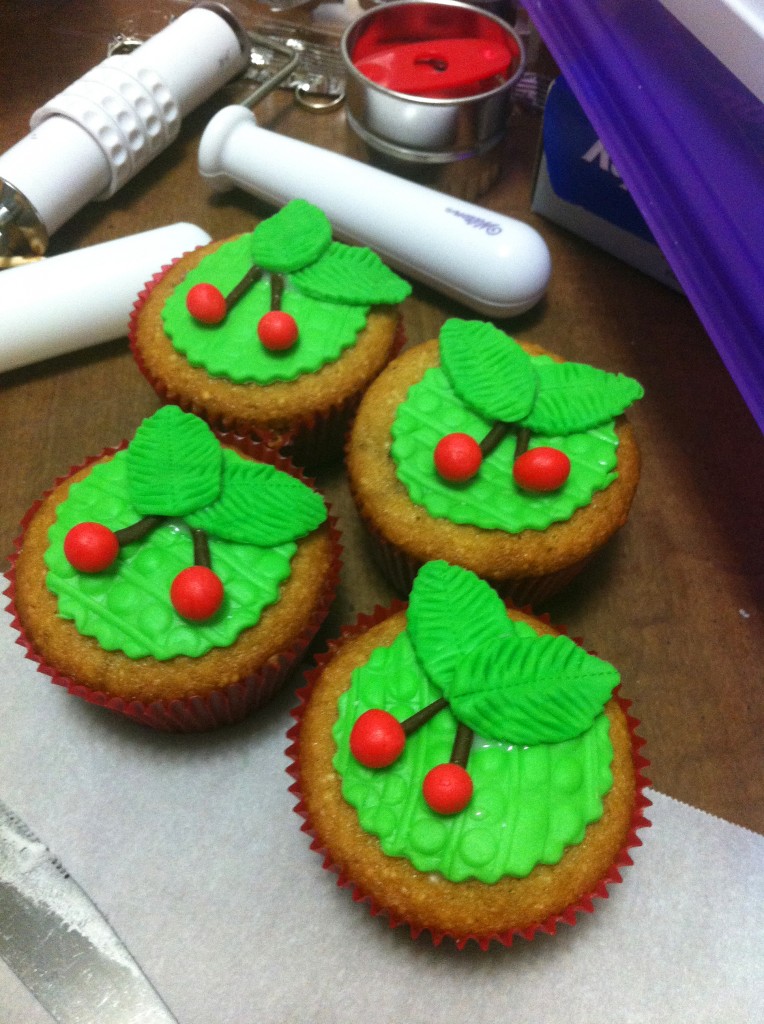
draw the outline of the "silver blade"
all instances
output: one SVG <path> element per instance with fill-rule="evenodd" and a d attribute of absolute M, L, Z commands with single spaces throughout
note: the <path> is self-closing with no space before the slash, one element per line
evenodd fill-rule
<path fill-rule="evenodd" d="M 172 1015 L 103 915 L 47 848 L 6 806 L 0 802 L 0 955 L 55 1020 L 65 1024 L 178 1024 Z"/>

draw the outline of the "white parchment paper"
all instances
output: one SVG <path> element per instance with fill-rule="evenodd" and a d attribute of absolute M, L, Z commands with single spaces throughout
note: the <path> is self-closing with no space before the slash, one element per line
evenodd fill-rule
<path fill-rule="evenodd" d="M 648 1024 L 660 1022 L 751 1024 L 764 1019 L 764 838 L 654 792 L 647 814 L 653 823 L 619 885 L 574 927 L 505 949 L 434 947 L 425 936 L 413 942 L 405 929 L 391 929 L 338 888 L 301 831 L 286 773 L 285 736 L 294 699 L 291 685 L 249 722 L 203 736 L 168 736 L 152 732 L 65 694 L 25 660 L 4 611 L 0 617 L 0 797 L 39 835 L 101 908 L 182 1024 L 393 1024 L 400 1021 L 421 1024 L 532 1024 Z M 42 1024 L 50 1019 L 0 960 L 0 1024 Z"/>

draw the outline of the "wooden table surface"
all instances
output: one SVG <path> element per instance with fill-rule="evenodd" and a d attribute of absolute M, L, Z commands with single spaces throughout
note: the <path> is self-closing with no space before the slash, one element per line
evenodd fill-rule
<path fill-rule="evenodd" d="M 764 445 L 761 434 L 687 299 L 530 212 L 530 195 L 541 122 L 539 112 L 515 110 L 501 180 L 480 200 L 489 208 L 531 223 L 547 239 L 554 270 L 546 297 L 532 312 L 499 326 L 567 357 L 631 375 L 643 382 L 647 396 L 630 411 L 643 453 L 643 475 L 628 525 L 574 585 L 544 609 L 618 667 L 647 741 L 653 786 L 660 791 L 739 824 L 764 833 L 764 701 L 764 633 L 762 623 Z M 134 366 L 124 338 L 0 375 L 0 431 L 3 467 L 0 476 L 0 550 L 10 553 L 18 522 L 32 501 L 71 465 L 132 434 L 140 419 L 157 409 L 157 399 Z M 0 153 L 24 136 L 32 111 L 105 57 L 107 43 L 118 32 L 151 34 L 189 5 L 160 0 L 151 3 L 7 0 L 3 5 L 4 54 L 0 69 Z M 54 235 L 49 256 L 179 220 L 193 221 L 217 238 L 248 229 L 274 211 L 240 190 L 212 199 L 196 168 L 197 141 L 215 109 L 235 96 L 235 87 L 188 116 L 176 143 L 108 202 L 89 204 Z M 317 475 L 340 519 L 347 550 L 340 593 L 325 634 L 394 596 L 369 559 L 339 465 Z M 366 160 L 367 153 L 346 124 L 344 110 L 318 115 L 301 110 L 283 90 L 257 107 L 260 125 Z M 403 309 L 410 346 L 434 336 L 449 316 L 475 317 L 474 313 L 417 284 Z M 251 29 L 269 12 L 254 3 L 234 7 Z"/>

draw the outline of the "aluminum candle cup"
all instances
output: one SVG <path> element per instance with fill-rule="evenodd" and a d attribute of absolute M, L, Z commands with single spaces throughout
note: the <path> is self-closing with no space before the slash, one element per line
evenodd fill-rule
<path fill-rule="evenodd" d="M 524 46 L 512 28 L 498 17 L 457 0 L 399 0 L 372 9 L 350 25 L 342 37 L 341 50 L 347 73 L 346 104 L 348 121 L 382 166 L 467 199 L 476 197 L 491 184 L 499 169 L 499 144 L 506 138 L 513 89 L 525 66 Z"/>

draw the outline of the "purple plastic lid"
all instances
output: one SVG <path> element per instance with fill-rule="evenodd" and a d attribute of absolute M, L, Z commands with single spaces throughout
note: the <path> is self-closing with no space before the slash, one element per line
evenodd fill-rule
<path fill-rule="evenodd" d="M 524 5 L 607 150 L 757 422 L 764 432 L 764 105 L 656 0 L 627 3 L 610 0 L 526 0 Z"/>

